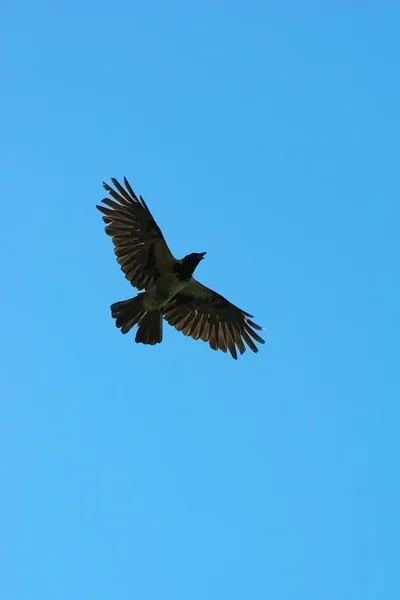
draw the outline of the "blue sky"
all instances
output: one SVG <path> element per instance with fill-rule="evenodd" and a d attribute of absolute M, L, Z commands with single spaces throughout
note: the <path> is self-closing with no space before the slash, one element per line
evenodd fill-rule
<path fill-rule="evenodd" d="M 2 234 L 0 240 L 3 273 L 1 362 L 3 395 L 0 438 L 1 496 L 1 597 L 10 600 L 124 600 L 285 599 L 308 600 L 390 600 L 400 597 L 399 570 L 399 289 L 399 5 L 394 2 L 133 2 L 25 2 L 5 6 L 0 27 L 2 70 Z M 103 197 L 102 180 L 125 175 L 147 201 L 176 257 L 194 251 L 208 251 L 197 277 L 252 314 L 265 328 L 266 343 L 257 355 L 248 352 L 237 362 L 167 327 L 162 345 L 141 347 L 115 329 L 108 306 L 135 293 L 120 272 L 95 205 Z"/>

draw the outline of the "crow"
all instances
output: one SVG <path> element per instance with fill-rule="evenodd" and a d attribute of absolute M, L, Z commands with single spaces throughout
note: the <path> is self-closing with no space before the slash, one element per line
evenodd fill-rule
<path fill-rule="evenodd" d="M 111 314 L 121 332 L 125 334 L 138 324 L 135 341 L 139 343 L 154 345 L 162 341 L 162 319 L 186 335 L 208 342 L 213 350 L 229 351 L 233 358 L 237 360 L 237 349 L 242 355 L 246 349 L 245 343 L 254 353 L 259 351 L 254 341 L 263 344 L 264 340 L 254 331 L 264 329 L 251 321 L 252 315 L 242 310 L 214 291 L 203 285 L 193 278 L 193 273 L 207 252 L 192 252 L 179 261 L 172 254 L 158 225 L 153 217 L 142 196 L 137 197 L 126 178 L 123 187 L 115 178 L 111 178 L 114 188 L 106 183 L 102 185 L 110 196 L 103 199 L 102 204 L 95 207 L 102 213 L 106 232 L 112 239 L 117 260 L 128 281 L 141 292 L 133 298 L 111 304 Z"/>

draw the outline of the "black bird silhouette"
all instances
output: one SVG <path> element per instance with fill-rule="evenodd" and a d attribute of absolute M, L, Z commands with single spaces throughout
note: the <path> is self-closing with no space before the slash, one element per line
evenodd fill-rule
<path fill-rule="evenodd" d="M 104 182 L 103 187 L 110 194 L 97 207 L 103 214 L 106 233 L 112 237 L 118 262 L 128 281 L 139 290 L 146 290 L 133 298 L 112 304 L 111 313 L 122 333 L 126 334 L 133 326 L 138 325 L 135 342 L 154 345 L 162 341 L 162 318 L 186 335 L 208 342 L 213 350 L 229 351 L 233 358 L 237 360 L 237 348 L 242 355 L 246 349 L 245 343 L 254 353 L 259 351 L 253 340 L 264 344 L 263 339 L 254 331 L 264 329 L 251 321 L 252 315 L 242 310 L 214 291 L 201 284 L 191 276 L 206 253 L 191 253 L 179 261 L 172 255 L 161 231 L 142 197 L 138 198 L 125 177 L 123 187 L 116 179 L 112 178 L 114 189 Z"/>

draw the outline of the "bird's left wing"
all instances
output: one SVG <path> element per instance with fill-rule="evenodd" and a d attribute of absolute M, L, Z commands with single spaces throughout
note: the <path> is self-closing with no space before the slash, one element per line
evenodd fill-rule
<path fill-rule="evenodd" d="M 242 355 L 246 349 L 245 343 L 254 353 L 259 351 L 253 340 L 263 344 L 264 340 L 253 330 L 262 330 L 263 328 L 251 321 L 252 316 L 234 305 L 222 296 L 193 279 L 189 284 L 169 301 L 164 310 L 164 317 L 167 322 L 183 333 L 195 339 L 200 339 L 208 343 L 213 350 L 229 351 L 233 358 L 237 359 L 237 348 Z"/>
<path fill-rule="evenodd" d="M 115 189 L 103 182 L 103 186 L 112 198 L 105 198 L 101 201 L 107 206 L 98 205 L 97 208 L 104 214 L 103 219 L 106 224 L 105 232 L 112 237 L 118 262 L 123 272 L 132 285 L 140 290 L 149 288 L 164 270 L 168 270 L 175 260 L 167 244 L 161 231 L 142 197 L 137 197 L 126 178 L 124 178 L 124 188 L 117 180 L 112 178 Z"/>

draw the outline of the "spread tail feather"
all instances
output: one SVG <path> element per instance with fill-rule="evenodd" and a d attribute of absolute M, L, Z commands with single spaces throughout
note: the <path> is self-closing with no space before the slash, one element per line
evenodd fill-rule
<path fill-rule="evenodd" d="M 136 334 L 135 341 L 139 343 L 154 345 L 162 341 L 162 314 L 158 311 L 149 311 L 143 307 L 143 297 L 145 293 L 142 293 L 131 299 L 115 303 L 111 307 L 111 312 L 112 316 L 116 321 L 116 326 L 121 329 L 121 333 L 125 334 L 129 332 L 134 325 L 138 324 L 138 329 Z"/>

